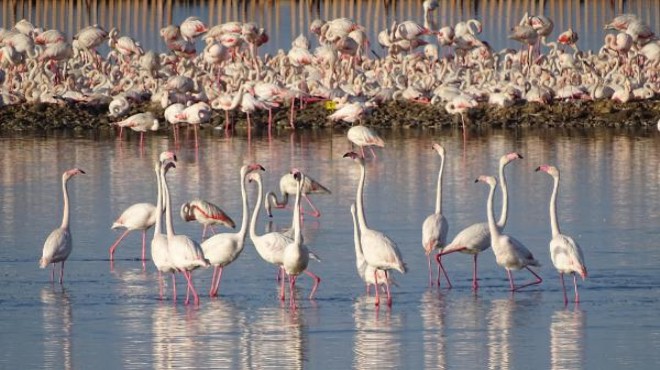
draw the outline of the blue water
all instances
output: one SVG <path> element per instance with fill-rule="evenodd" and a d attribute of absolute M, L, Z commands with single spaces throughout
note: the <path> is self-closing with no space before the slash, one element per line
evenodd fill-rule
<path fill-rule="evenodd" d="M 331 189 L 332 195 L 312 197 L 322 213 L 321 219 L 304 218 L 305 243 L 324 260 L 310 263 L 310 269 L 323 278 L 315 301 L 306 300 L 312 281 L 302 276 L 297 287 L 300 307 L 296 312 L 278 300 L 274 268 L 262 261 L 249 240 L 241 257 L 225 270 L 218 300 L 207 298 L 212 270 L 194 271 L 194 282 L 202 294 L 200 307 L 183 305 L 185 286 L 179 277 L 178 300 L 173 303 L 169 284 L 165 301 L 158 300 L 157 273 L 149 260 L 144 271 L 139 260 L 141 236 L 131 233 L 116 253 L 117 259 L 111 269 L 107 249 L 119 234 L 108 227 L 129 204 L 156 200 L 151 161 L 163 150 L 175 147 L 165 132 L 149 138 L 142 152 L 136 135 L 124 141 L 85 133 L 59 133 L 36 137 L 1 137 L 0 203 L 0 259 L 2 279 L 0 291 L 0 368 L 270 368 L 430 368 L 555 369 L 656 368 L 660 361 L 660 326 L 657 319 L 660 308 L 660 244 L 660 133 L 654 130 L 546 129 L 492 130 L 473 131 L 464 147 L 461 132 L 448 129 L 382 131 L 387 147 L 377 151 L 378 160 L 368 160 L 365 209 L 370 226 L 388 234 L 398 245 L 410 270 L 406 275 L 395 274 L 394 306 L 376 309 L 355 272 L 350 204 L 354 199 L 359 171 L 355 163 L 341 157 L 350 148 L 341 129 L 276 133 L 271 141 L 259 134 L 249 142 L 241 135 L 227 139 L 221 131 L 203 130 L 198 152 L 189 134 L 177 151 L 180 161 L 168 177 L 175 207 L 197 196 L 212 200 L 240 223 L 238 169 L 244 162 L 262 163 L 266 189 L 275 189 L 281 175 L 295 165 Z M 467 225 L 485 220 L 486 186 L 473 183 L 478 174 L 495 174 L 497 157 L 515 150 L 525 157 L 507 167 L 511 201 L 507 232 L 522 241 L 544 265 L 537 270 L 544 280 L 540 287 L 510 295 L 505 271 L 496 265 L 490 249 L 479 256 L 480 291 L 471 292 L 471 257 L 462 254 L 444 258 L 454 289 L 427 288 L 426 262 L 420 240 L 422 220 L 433 211 L 439 158 L 431 148 L 432 140 L 442 143 L 447 150 L 443 211 L 448 220 L 450 238 Z M 583 248 L 590 277 L 579 283 L 582 304 L 564 307 L 558 276 L 550 261 L 548 204 L 552 183 L 550 176 L 533 172 L 538 164 L 555 164 L 562 172 L 558 209 L 563 232 L 574 237 Z M 61 219 L 60 173 L 76 165 L 88 172 L 70 182 L 74 249 L 65 266 L 64 286 L 49 283 L 49 270 L 38 269 L 43 241 Z M 290 210 L 276 210 L 271 225 L 262 212 L 258 232 L 290 226 Z M 182 221 L 175 215 L 176 231 L 200 239 L 201 227 Z M 527 272 L 515 272 L 518 283 L 531 279 Z M 249 186 L 250 208 L 254 201 L 254 186 Z"/>

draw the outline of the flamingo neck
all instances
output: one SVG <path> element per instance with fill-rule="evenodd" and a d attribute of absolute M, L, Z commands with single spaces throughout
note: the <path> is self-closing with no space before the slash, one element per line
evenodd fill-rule
<path fill-rule="evenodd" d="M 491 244 L 494 239 L 500 235 L 500 232 L 496 223 L 495 222 L 494 212 L 493 207 L 494 195 L 497 184 L 490 185 L 490 190 L 487 202 L 487 211 L 488 223 L 491 236 Z"/>
<path fill-rule="evenodd" d="M 352 215 L 354 231 L 354 242 L 356 258 L 356 265 L 359 271 L 365 262 L 364 254 L 363 254 L 360 237 L 359 236 L 359 229 L 358 222 L 356 218 L 356 215 L 354 211 L 351 212 Z"/>
<path fill-rule="evenodd" d="M 247 192 L 245 182 L 246 177 L 247 173 L 246 174 L 242 174 L 241 179 L 241 185 L 242 207 L 242 221 L 241 228 L 238 233 L 238 235 L 241 241 L 244 241 L 247 232 L 248 222 L 248 207 Z M 257 202 L 257 206 L 261 203 Z"/>
<path fill-rule="evenodd" d="M 259 214 L 260 206 L 262 199 L 263 194 L 262 193 L 263 189 L 262 188 L 262 183 L 260 178 L 255 179 L 257 186 L 257 198 L 251 220 L 249 232 L 252 239 L 259 237 L 256 233 L 256 224 Z"/>
<path fill-rule="evenodd" d="M 560 231 L 557 218 L 557 211 L 556 207 L 558 190 L 559 184 L 559 177 L 553 176 L 554 180 L 553 190 L 550 201 L 550 214 L 551 228 L 553 237 L 554 237 L 560 234 Z"/>
<path fill-rule="evenodd" d="M 67 187 L 68 179 L 63 176 L 62 180 L 63 200 L 63 215 L 62 219 L 61 228 L 64 229 L 68 228 L 69 224 L 69 200 L 68 191 Z"/>
<path fill-rule="evenodd" d="M 444 159 L 445 161 L 444 155 L 441 155 L 441 161 L 439 173 L 438 175 L 436 200 L 435 211 L 436 214 L 442 214 L 442 181 L 444 166 Z"/>
<path fill-rule="evenodd" d="M 298 249 L 302 243 L 301 242 L 301 235 L 300 206 L 301 195 L 302 189 L 302 180 L 300 184 L 296 183 L 297 187 L 296 196 L 293 214 L 293 223 L 294 239 L 294 243 Z"/>
<path fill-rule="evenodd" d="M 155 212 L 156 214 L 156 221 L 154 227 L 154 235 L 162 234 L 162 211 L 163 207 L 162 194 L 162 187 L 160 179 L 162 175 L 163 169 L 161 164 L 158 171 L 156 171 L 157 187 L 157 203 Z"/>
<path fill-rule="evenodd" d="M 360 163 L 360 177 L 357 189 L 356 199 L 358 222 L 361 230 L 365 230 L 368 229 L 364 213 L 363 206 L 363 193 L 366 175 L 366 171 L 364 163 Z"/>
<path fill-rule="evenodd" d="M 165 173 L 161 172 L 161 176 L 162 190 L 164 194 L 166 212 L 165 213 L 166 224 L 167 234 L 168 239 L 174 237 L 174 233 L 172 217 L 171 206 L 171 196 L 169 192 L 168 186 Z"/>
<path fill-rule="evenodd" d="M 504 228 L 506 224 L 508 216 L 508 191 L 507 182 L 505 174 L 504 169 L 508 162 L 501 162 L 499 168 L 499 174 L 501 186 L 502 200 L 502 206 L 499 221 L 498 219 L 497 225 L 500 229 Z"/>

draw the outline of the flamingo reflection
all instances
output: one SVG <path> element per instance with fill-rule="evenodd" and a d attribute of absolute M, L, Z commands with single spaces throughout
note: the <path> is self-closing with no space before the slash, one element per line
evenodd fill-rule
<path fill-rule="evenodd" d="M 56 368 L 71 369 L 75 368 L 73 361 L 72 330 L 73 326 L 72 307 L 67 291 L 63 288 L 53 286 L 42 289 L 40 294 L 43 310 L 44 341 L 43 344 L 44 352 L 43 356 L 44 360 L 44 368 Z"/>
<path fill-rule="evenodd" d="M 516 308 L 516 302 L 511 298 L 507 299 L 492 300 L 490 311 L 487 317 L 488 329 L 487 328 L 488 342 L 488 369 L 494 369 L 505 370 L 510 368 L 512 353 L 510 341 L 510 332 L 514 325 L 513 321 Z"/>
<path fill-rule="evenodd" d="M 354 304 L 355 335 L 353 368 L 358 369 L 397 369 L 402 367 L 402 339 L 400 334 L 403 327 L 403 320 L 400 313 L 392 313 L 389 309 L 381 314 L 379 308 L 373 311 L 372 301 L 366 297 L 360 297 Z"/>
<path fill-rule="evenodd" d="M 445 333 L 446 317 L 446 303 L 444 297 L 440 292 L 428 290 L 422 296 L 420 303 L 420 313 L 422 318 L 423 328 L 424 358 L 424 366 L 428 369 L 442 369 L 447 368 Z"/>
<path fill-rule="evenodd" d="M 304 355 L 307 346 L 306 331 L 304 325 L 303 310 L 288 311 L 277 308 L 263 308 L 255 311 L 255 317 L 250 318 L 250 330 L 246 346 L 249 354 L 247 368 L 275 368 L 302 369 L 305 360 Z"/>
<path fill-rule="evenodd" d="M 576 369 L 583 366 L 584 348 L 583 344 L 584 340 L 584 332 L 586 317 L 586 313 L 576 307 L 573 311 L 562 309 L 555 312 L 552 316 L 550 327 L 550 353 L 551 369 Z"/>

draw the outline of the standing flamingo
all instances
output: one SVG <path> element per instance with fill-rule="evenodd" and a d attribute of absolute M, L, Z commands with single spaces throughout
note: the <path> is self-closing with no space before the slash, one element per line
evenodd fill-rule
<path fill-rule="evenodd" d="M 290 304 L 292 308 L 296 309 L 295 296 L 293 291 L 297 276 L 306 270 L 310 259 L 310 253 L 308 249 L 302 242 L 300 204 L 302 189 L 304 182 L 304 174 L 296 170 L 294 177 L 297 182 L 297 187 L 295 204 L 293 214 L 294 236 L 293 242 L 286 245 L 283 252 L 282 261 L 282 265 L 289 278 L 289 282 Z M 318 284 L 315 284 L 313 291 L 310 295 L 310 300 L 313 296 Z M 317 275 L 310 273 L 313 278 Z M 317 276 L 316 279 L 321 280 Z"/>
<path fill-rule="evenodd" d="M 260 164 L 243 165 L 240 170 L 240 181 L 243 211 L 241 229 L 236 233 L 227 233 L 217 234 L 206 240 L 201 245 L 205 258 L 207 258 L 212 266 L 215 266 L 211 283 L 211 288 L 208 294 L 212 297 L 217 295 L 224 267 L 228 265 L 238 258 L 243 249 L 248 225 L 248 203 L 245 182 L 247 176 L 250 172 L 258 170 L 266 171 Z"/>
<path fill-rule="evenodd" d="M 116 125 L 120 127 L 120 131 L 119 136 L 121 140 L 123 127 L 127 127 L 137 132 L 140 132 L 140 146 L 143 147 L 144 133 L 148 130 L 157 131 L 159 127 L 159 122 L 151 112 L 144 113 L 135 114 L 129 117 L 124 120 L 114 123 Z"/>
<path fill-rule="evenodd" d="M 433 275 L 431 267 L 431 254 L 436 249 L 441 249 L 445 247 L 448 228 L 448 221 L 442 213 L 442 180 L 445 158 L 445 150 L 443 146 L 437 143 L 433 143 L 432 147 L 437 152 L 441 160 L 437 183 L 436 199 L 435 208 L 435 212 L 427 217 L 424 221 L 422 227 L 422 241 L 423 247 L 427 256 L 429 275 L 429 285 L 433 287 Z M 438 284 L 440 280 L 440 269 L 446 274 L 440 263 L 438 266 Z"/>
<path fill-rule="evenodd" d="M 489 230 L 492 244 L 497 264 L 506 269 L 510 284 L 510 289 L 512 292 L 517 291 L 525 287 L 542 283 L 541 277 L 532 270 L 529 266 L 540 266 L 540 263 L 536 260 L 532 254 L 521 242 L 514 238 L 501 233 L 494 219 L 493 201 L 497 180 L 491 176 L 481 176 L 474 182 L 484 182 L 490 186 L 490 190 L 487 202 L 487 211 Z M 530 282 L 517 287 L 515 286 L 511 270 L 519 270 L 523 268 L 527 269 L 530 273 L 536 277 L 536 281 Z"/>
<path fill-rule="evenodd" d="M 352 159 L 359 164 L 361 172 L 356 194 L 357 214 L 361 235 L 360 239 L 365 259 L 368 264 L 376 270 L 384 270 L 387 276 L 387 271 L 393 269 L 405 274 L 407 269 L 399 250 L 395 243 L 383 233 L 369 228 L 365 218 L 363 206 L 363 193 L 366 174 L 364 159 L 354 152 L 348 152 L 344 156 Z M 390 292 L 389 284 L 386 279 L 387 305 L 392 306 L 392 300 Z M 375 305 L 379 307 L 380 303 L 379 289 L 376 288 L 376 297 Z M 374 270 L 374 278 L 376 287 L 378 286 L 378 276 Z"/>
<path fill-rule="evenodd" d="M 111 229 L 125 228 L 126 229 L 112 245 L 109 249 L 110 259 L 112 262 L 114 259 L 114 254 L 116 249 L 125 236 L 131 231 L 136 230 L 142 231 L 142 251 L 141 258 L 144 264 L 145 259 L 146 243 L 146 231 L 155 224 L 157 218 L 156 211 L 156 207 L 150 203 L 137 203 L 128 207 L 115 221 L 112 225 Z"/>
<path fill-rule="evenodd" d="M 376 132 L 365 126 L 359 125 L 350 128 L 347 132 L 347 137 L 349 141 L 359 147 L 363 158 L 365 157 L 364 148 L 365 146 L 369 148 L 374 158 L 378 158 L 377 157 L 372 147 L 375 146 L 382 147 L 386 146 L 383 140 Z"/>
<path fill-rule="evenodd" d="M 459 252 L 473 255 L 473 278 L 472 289 L 478 289 L 477 266 L 477 258 L 479 253 L 487 249 L 491 246 L 491 241 L 488 222 L 471 225 L 459 232 L 449 244 L 436 256 L 436 260 L 441 266 L 441 257 L 450 253 Z M 508 216 L 508 191 L 507 182 L 504 170 L 506 166 L 514 160 L 524 158 L 519 154 L 514 152 L 501 156 L 499 162 L 499 175 L 501 183 L 502 205 L 500 217 L 497 224 L 500 231 L 504 229 Z M 449 286 L 451 289 L 451 282 L 447 280 Z"/>
<path fill-rule="evenodd" d="M 166 176 L 163 176 L 162 181 L 163 190 L 166 204 L 166 222 L 168 246 L 171 260 L 176 269 L 182 273 L 187 281 L 188 292 L 192 291 L 195 305 L 199 305 L 199 298 L 193 284 L 191 272 L 200 267 L 205 267 L 209 266 L 209 262 L 205 259 L 200 244 L 185 235 L 176 235 L 173 227 L 171 205 L 171 198 L 168 187 Z M 189 304 L 189 297 L 187 293 L 185 304 Z"/>
<path fill-rule="evenodd" d="M 64 264 L 72 250 L 72 238 L 69 226 L 69 200 L 67 186 L 68 181 L 73 177 L 80 174 L 86 174 L 82 169 L 74 168 L 64 172 L 62 176 L 62 187 L 64 204 L 62 222 L 60 227 L 52 231 L 44 243 L 42 257 L 39 262 L 41 268 L 46 268 L 49 264 L 53 264 L 53 269 L 51 273 L 51 281 L 54 281 L 55 268 L 54 265 L 56 263 L 61 262 L 59 283 L 63 284 Z"/>
<path fill-rule="evenodd" d="M 536 171 L 543 171 L 553 177 L 554 183 L 549 207 L 552 236 L 550 243 L 550 251 L 552 263 L 559 272 L 562 286 L 565 306 L 568 302 L 564 279 L 564 273 L 573 274 L 573 278 L 575 294 L 575 302 L 579 304 L 579 296 L 576 277 L 578 273 L 584 280 L 587 276 L 587 270 L 584 261 L 583 253 L 578 243 L 568 236 L 560 233 L 557 217 L 557 196 L 560 178 L 560 172 L 555 166 L 545 165 L 537 167 Z"/>
<path fill-rule="evenodd" d="M 163 152 L 160 157 L 161 159 L 155 163 L 155 169 L 157 180 L 158 195 L 155 213 L 156 217 L 154 229 L 154 235 L 151 244 L 151 252 L 152 260 L 158 271 L 159 289 L 160 299 L 163 300 L 163 280 L 162 273 L 172 273 L 173 300 L 176 300 L 176 282 L 175 277 L 176 269 L 171 260 L 169 254 L 167 235 L 162 233 L 162 215 L 164 207 L 163 202 L 163 196 L 162 179 L 168 170 L 175 167 L 174 161 L 176 161 L 176 157 L 173 152 Z"/>
<path fill-rule="evenodd" d="M 261 202 L 263 198 L 263 186 L 260 173 L 256 172 L 252 172 L 249 176 L 249 181 L 255 181 L 257 184 L 257 199 L 250 223 L 249 233 L 252 241 L 260 257 L 267 262 L 278 266 L 278 278 L 282 268 L 284 247 L 293 242 L 292 238 L 282 233 L 276 232 L 272 232 L 262 235 L 257 235 L 256 230 L 256 223 L 259 216 Z M 309 297 L 311 300 L 320 282 L 319 277 L 307 270 L 304 272 L 311 277 L 315 282 Z M 284 279 L 281 279 L 280 300 L 284 300 L 285 296 Z M 310 257 L 314 257 L 310 251 Z"/>
<path fill-rule="evenodd" d="M 205 200 L 199 199 L 195 199 L 183 204 L 180 211 L 181 218 L 186 222 L 197 221 L 203 226 L 202 237 L 200 238 L 205 239 L 207 228 L 210 227 L 212 232 L 215 234 L 214 225 L 222 225 L 229 228 L 235 228 L 235 222 L 218 206 Z"/>
<path fill-rule="evenodd" d="M 375 269 L 366 262 L 362 248 L 360 237 L 358 221 L 357 220 L 355 203 L 352 203 L 350 209 L 353 221 L 354 233 L 354 243 L 356 258 L 356 266 L 358 274 L 366 286 L 366 292 L 369 296 L 370 285 L 374 285 L 377 290 L 381 286 L 376 286 L 375 273 L 377 275 L 381 285 L 386 285 L 385 281 L 396 285 L 392 277 L 388 276 L 384 270 Z"/>
<path fill-rule="evenodd" d="M 294 177 L 293 173 L 297 171 L 296 169 L 292 169 L 292 171 L 282 176 L 279 184 L 282 197 L 281 201 L 277 200 L 277 195 L 273 192 L 266 193 L 265 198 L 264 207 L 269 217 L 272 217 L 271 207 L 280 208 L 286 207 L 290 195 L 296 194 L 296 189 L 297 183 Z M 303 197 L 308 203 L 312 209 L 311 215 L 314 217 L 320 217 L 320 212 L 314 205 L 307 195 L 310 194 L 331 194 L 331 191 L 317 181 L 306 175 L 303 184 Z M 304 214 L 304 210 L 300 211 Z"/>

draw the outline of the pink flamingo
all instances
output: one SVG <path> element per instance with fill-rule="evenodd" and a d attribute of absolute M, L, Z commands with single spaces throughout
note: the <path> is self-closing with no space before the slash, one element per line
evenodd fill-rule
<path fill-rule="evenodd" d="M 183 204 L 180 211 L 181 218 L 186 222 L 197 221 L 203 226 L 202 239 L 205 239 L 207 228 L 210 227 L 212 232 L 215 234 L 214 225 L 222 225 L 229 228 L 235 228 L 235 222 L 218 206 L 212 203 L 202 199 L 197 199 Z"/>
<path fill-rule="evenodd" d="M 357 188 L 356 199 L 358 222 L 361 234 L 360 239 L 364 254 L 365 260 L 374 270 L 374 277 L 376 288 L 376 296 L 375 305 L 380 306 L 380 298 L 378 286 L 378 277 L 375 270 L 384 270 L 387 276 L 387 271 L 393 269 L 405 274 L 407 269 L 397 245 L 388 237 L 384 234 L 378 231 L 369 228 L 367 224 L 364 212 L 364 204 L 363 195 L 366 172 L 364 159 L 354 152 L 348 152 L 343 157 L 352 158 L 360 167 L 360 178 Z M 386 279 L 387 305 L 392 306 L 392 301 L 389 284 Z"/>
<path fill-rule="evenodd" d="M 160 299 L 163 300 L 163 273 L 172 273 L 173 300 L 176 300 L 176 281 L 175 277 L 176 269 L 171 260 L 169 254 L 167 235 L 162 233 L 162 215 L 164 207 L 163 202 L 163 198 L 162 179 L 168 170 L 175 167 L 174 161 L 176 161 L 176 157 L 173 152 L 163 152 L 160 156 L 160 160 L 155 162 L 155 170 L 157 179 L 158 195 L 155 213 L 157 215 L 154 228 L 154 235 L 151 244 L 151 252 L 152 260 L 158 271 L 159 277 L 159 287 Z"/>
<path fill-rule="evenodd" d="M 41 268 L 45 268 L 52 263 L 53 267 L 51 274 L 51 281 L 54 281 L 55 268 L 54 265 L 61 261 L 59 284 L 63 284 L 64 264 L 72 250 L 72 238 L 69 226 L 69 199 L 67 187 L 68 181 L 73 177 L 80 174 L 86 174 L 82 169 L 74 168 L 64 172 L 62 176 L 62 187 L 64 204 L 62 222 L 60 227 L 52 231 L 45 241 L 43 249 L 42 257 L 39 262 Z"/>
<path fill-rule="evenodd" d="M 552 176 L 554 180 L 553 189 L 550 201 L 550 218 L 552 237 L 550 244 L 550 253 L 553 264 L 560 274 L 560 278 L 563 291 L 564 305 L 568 303 L 566 288 L 564 282 L 564 273 L 573 274 L 573 278 L 575 294 L 575 302 L 579 304 L 579 297 L 576 276 L 578 273 L 584 280 L 587 276 L 587 271 L 582 250 L 577 242 L 567 235 L 561 234 L 557 219 L 557 209 L 556 205 L 560 176 L 559 170 L 556 167 L 548 165 L 541 165 L 535 171 L 542 171 Z"/>
<path fill-rule="evenodd" d="M 179 120 L 186 122 L 189 124 L 193 125 L 195 140 L 195 148 L 198 148 L 198 133 L 197 135 L 198 126 L 209 121 L 211 118 L 211 109 L 210 105 L 205 102 L 198 102 L 187 107 L 182 111 L 174 116 Z"/>
<path fill-rule="evenodd" d="M 193 16 L 190 16 L 183 21 L 180 26 L 181 36 L 188 41 L 192 41 L 196 38 L 207 32 L 208 30 L 207 26 L 197 17 Z"/>
<path fill-rule="evenodd" d="M 368 147 L 371 152 L 373 157 L 377 158 L 372 146 L 384 147 L 385 145 L 384 141 L 376 132 L 365 126 L 358 125 L 350 128 L 347 132 L 347 137 L 349 141 L 359 147 L 363 158 L 365 158 L 364 147 Z"/>
<path fill-rule="evenodd" d="M 466 134 L 465 125 L 464 114 L 468 112 L 470 108 L 475 108 L 478 104 L 474 99 L 468 96 L 462 94 L 455 97 L 449 102 L 445 106 L 446 111 L 450 114 L 459 114 L 461 117 L 463 133 L 463 138 L 465 142 L 466 139 Z"/>
<path fill-rule="evenodd" d="M 540 264 L 523 244 L 516 239 L 507 235 L 502 234 L 494 220 L 493 201 L 496 185 L 497 187 L 497 179 L 491 176 L 481 176 L 474 182 L 484 182 L 490 186 L 490 190 L 487 202 L 487 209 L 489 229 L 493 251 L 495 255 L 497 264 L 506 269 L 510 284 L 510 290 L 513 292 L 528 286 L 540 284 L 542 281 L 541 277 L 528 267 L 531 266 L 540 266 Z M 516 287 L 512 275 L 511 270 L 519 270 L 523 268 L 527 269 L 532 275 L 536 277 L 535 281 Z"/>
<path fill-rule="evenodd" d="M 139 230 L 142 232 L 142 250 L 141 259 L 144 265 L 146 249 L 146 231 L 156 223 L 157 218 L 156 207 L 150 203 L 137 203 L 128 207 L 114 222 L 111 227 L 111 229 L 125 228 L 126 229 L 111 246 L 109 249 L 110 259 L 112 262 L 114 259 L 114 254 L 116 249 L 127 234 L 132 231 Z"/>
<path fill-rule="evenodd" d="M 445 247 L 448 230 L 448 221 L 442 213 L 442 180 L 445 158 L 445 150 L 443 146 L 437 143 L 433 143 L 432 148 L 437 152 L 441 159 L 437 183 L 436 195 L 435 212 L 427 217 L 424 221 L 422 227 L 422 244 L 427 256 L 429 275 L 429 285 L 433 287 L 433 275 L 431 267 L 431 254 L 437 249 L 441 249 Z M 440 279 L 438 270 L 438 286 Z M 445 274 L 446 277 L 446 272 L 442 269 Z M 441 266 L 439 263 L 439 270 Z"/>
<path fill-rule="evenodd" d="M 148 130 L 157 131 L 159 127 L 159 122 L 151 112 L 144 113 L 135 114 L 121 121 L 113 123 L 120 127 L 120 131 L 119 136 L 121 140 L 122 135 L 122 131 L 125 126 L 135 131 L 140 133 L 140 146 L 143 146 L 144 137 L 144 133 Z"/>
<path fill-rule="evenodd" d="M 356 214 L 356 207 L 355 203 L 352 203 L 350 209 L 353 221 L 354 233 L 354 244 L 356 256 L 356 266 L 358 274 L 365 284 L 366 286 L 366 294 L 369 296 L 370 286 L 374 284 L 375 289 L 379 289 L 387 283 L 396 284 L 393 278 L 385 272 L 387 271 L 375 269 L 371 266 L 367 264 L 362 249 L 359 226 Z M 380 285 L 376 287 L 376 281 L 375 276 L 377 275 Z"/>
<path fill-rule="evenodd" d="M 224 267 L 225 267 L 237 259 L 243 250 L 248 224 L 248 206 L 247 193 L 245 183 L 247 175 L 253 171 L 265 170 L 261 165 L 257 164 L 243 165 L 240 170 L 240 180 L 243 214 L 241 228 L 237 233 L 224 233 L 215 235 L 200 244 L 205 256 L 214 268 L 209 294 L 211 297 L 217 296 Z"/>
<path fill-rule="evenodd" d="M 277 199 L 277 195 L 273 192 L 266 193 L 265 198 L 264 207 L 269 217 L 272 217 L 271 207 L 280 208 L 286 207 L 290 195 L 296 194 L 297 182 L 294 177 L 294 173 L 298 171 L 297 169 L 293 169 L 289 172 L 281 177 L 279 185 L 282 198 L 281 202 Z M 320 213 L 319 211 L 308 197 L 309 194 L 331 194 L 330 190 L 309 176 L 305 176 L 303 184 L 303 197 L 308 203 L 312 209 L 311 215 L 314 217 L 320 217 Z M 304 215 L 304 209 L 300 210 Z"/>
<path fill-rule="evenodd" d="M 241 101 L 245 87 L 242 85 L 237 92 L 235 92 L 233 96 L 228 92 L 220 94 L 217 98 L 212 101 L 211 104 L 212 108 L 218 110 L 216 109 L 225 110 L 225 133 L 228 134 L 231 124 L 229 114 L 230 111 L 232 111 L 238 107 Z"/>

